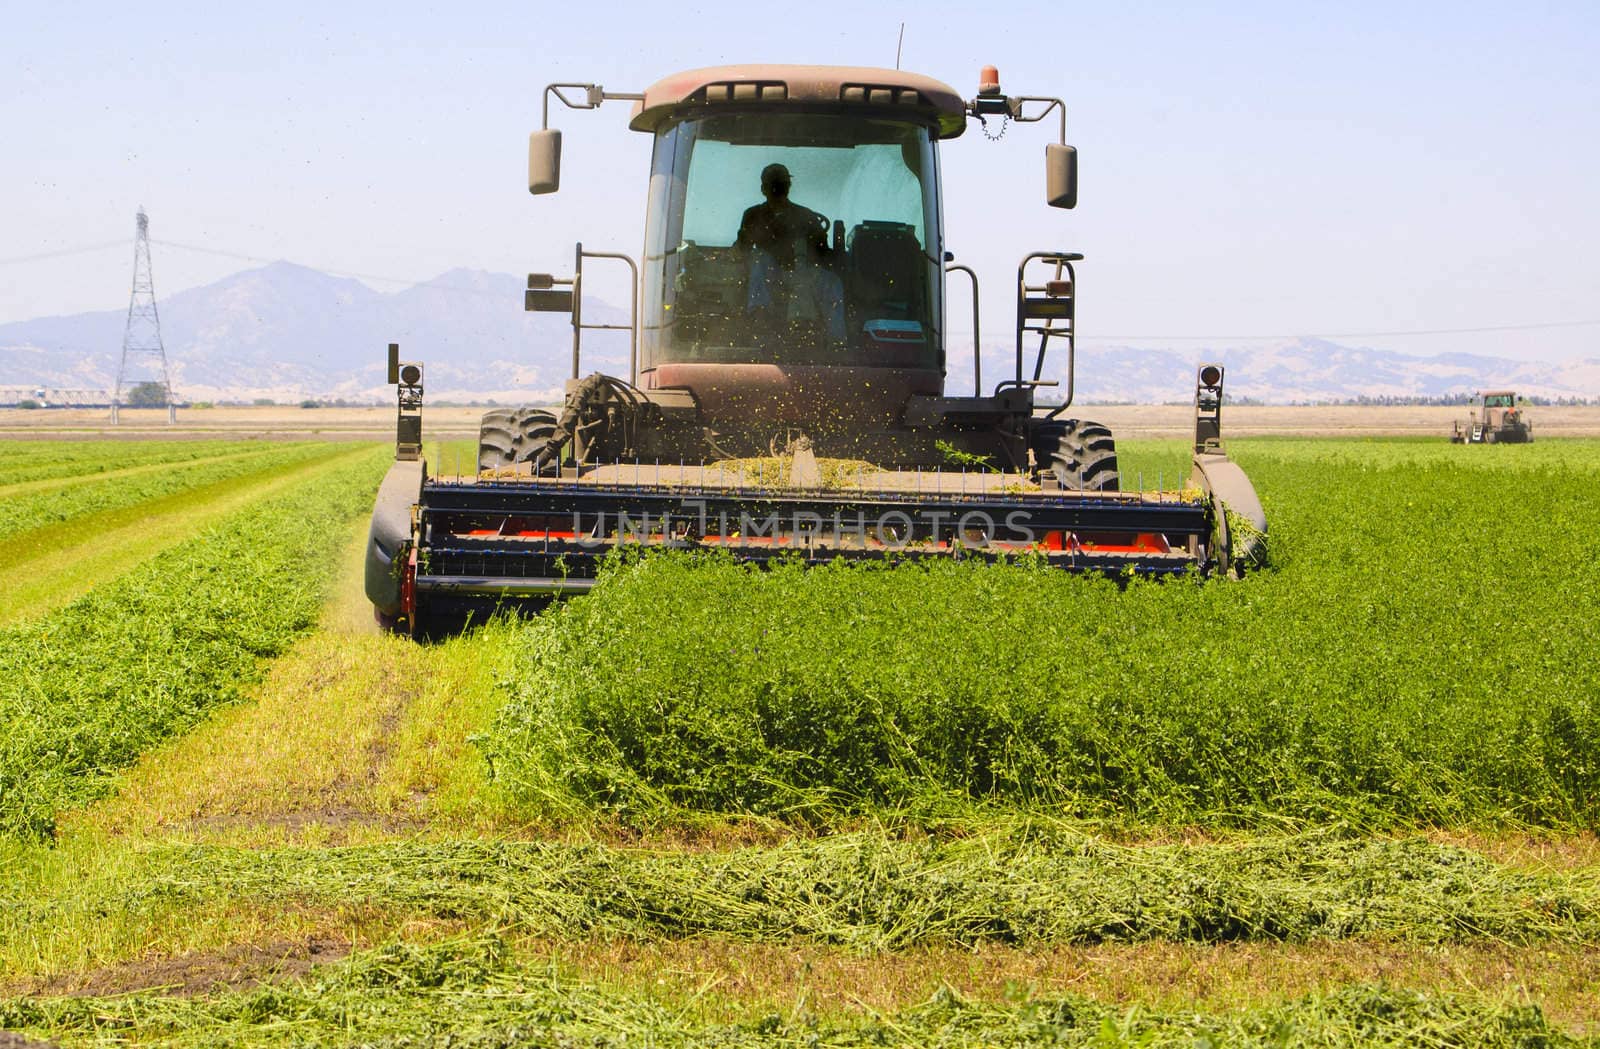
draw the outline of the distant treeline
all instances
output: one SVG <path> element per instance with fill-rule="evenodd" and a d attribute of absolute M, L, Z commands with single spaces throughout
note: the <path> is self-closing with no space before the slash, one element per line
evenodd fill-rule
<path fill-rule="evenodd" d="M 1469 394 L 1453 394 L 1438 396 L 1361 396 L 1356 398 L 1277 401 L 1248 396 L 1227 396 L 1227 404 L 1233 406 L 1275 406 L 1308 407 L 1351 406 L 1449 406 L 1470 407 L 1476 404 L 1476 398 Z M 1518 395 L 1521 402 L 1531 406 L 1600 406 L 1600 398 L 1570 396 L 1553 398 L 1534 395 Z M 1099 400 L 1091 398 L 1080 402 L 1089 405 L 1107 405 L 1133 403 L 1113 400 Z M 1165 401 L 1165 405 L 1188 405 L 1191 401 Z"/>
<path fill-rule="evenodd" d="M 1414 406 L 1470 406 L 1476 403 L 1477 398 L 1471 394 L 1462 393 L 1429 397 L 1417 396 L 1362 396 L 1340 400 L 1294 401 L 1288 403 L 1292 405 Z M 1519 395 L 1519 399 L 1532 406 L 1584 406 L 1600 404 L 1600 399 L 1570 396 L 1551 398 L 1535 395 Z M 1262 402 L 1234 399 L 1233 403 L 1238 404 Z"/>

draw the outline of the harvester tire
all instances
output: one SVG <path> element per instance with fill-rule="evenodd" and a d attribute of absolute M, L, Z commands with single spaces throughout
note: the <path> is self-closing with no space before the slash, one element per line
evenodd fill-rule
<path fill-rule="evenodd" d="M 1051 420 L 1036 427 L 1029 439 L 1038 471 L 1041 475 L 1052 473 L 1062 489 L 1107 492 L 1120 491 L 1120 482 L 1114 437 L 1106 426 L 1091 420 Z"/>
<path fill-rule="evenodd" d="M 546 410 L 525 408 L 490 409 L 481 419 L 478 452 L 478 469 L 482 471 L 509 468 L 534 458 L 549 447 L 557 425 L 556 415 Z"/>

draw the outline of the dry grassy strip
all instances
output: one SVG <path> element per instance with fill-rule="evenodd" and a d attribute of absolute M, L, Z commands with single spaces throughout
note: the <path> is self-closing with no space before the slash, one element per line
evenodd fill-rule
<path fill-rule="evenodd" d="M 337 447 L 317 442 L 259 447 L 247 452 L 140 468 L 130 474 L 69 480 L 65 484 L 50 482 L 48 488 L 0 498 L 0 543 L 30 543 L 34 537 L 29 533 L 148 502 L 168 496 L 238 478 L 284 463 L 310 460 L 336 454 Z"/>
<path fill-rule="evenodd" d="M 378 632 L 361 585 L 368 523 L 360 518 L 349 528 L 317 631 L 302 637 L 272 663 L 261 683 L 249 691 L 249 702 L 220 712 L 194 731 L 149 753 L 119 778 L 114 796 L 63 817 L 59 835 L 64 839 L 248 828 L 292 828 L 380 817 L 374 794 L 395 724 L 428 677 L 429 649 Z"/>
<path fill-rule="evenodd" d="M 1428 833 L 1429 840 L 1466 849 L 1481 854 L 1499 864 L 1528 869 L 1575 869 L 1585 867 L 1600 869 L 1600 835 L 1589 833 L 1577 835 L 1562 835 L 1548 832 L 1522 833 L 1485 833 L 1434 830 Z"/>
<path fill-rule="evenodd" d="M 392 812 L 420 805 L 432 827 L 491 834 L 524 826 L 505 812 L 504 800 L 489 781 L 488 767 L 475 740 L 489 727 L 503 700 L 499 684 L 504 654 L 492 651 L 503 624 L 494 632 L 465 637 L 431 648 L 415 697 L 391 739 L 385 768 L 376 785 L 376 799 L 381 811 Z M 594 833 L 593 825 L 585 825 L 578 833 Z"/>
<path fill-rule="evenodd" d="M 7 573 L 8 585 L 0 595 L 0 627 L 45 614 L 130 571 L 146 559 L 194 539 L 199 533 L 246 507 L 291 489 L 326 470 L 332 462 L 353 460 L 370 453 L 335 445 L 317 447 L 314 453 L 271 465 L 246 478 L 229 478 L 186 491 L 39 529 L 0 544 L 0 571 Z"/>
<path fill-rule="evenodd" d="M 201 839 L 256 846 L 293 842 L 362 840 L 398 826 L 417 827 L 424 818 L 436 833 L 444 820 L 459 828 L 483 821 L 487 783 L 482 758 L 467 739 L 490 721 L 495 698 L 479 643 L 468 638 L 442 646 L 423 646 L 378 632 L 362 585 L 368 522 L 358 519 L 348 534 L 331 600 L 323 609 L 320 626 L 275 660 L 247 702 L 225 711 L 169 745 L 151 751 L 119 778 L 114 796 L 63 817 L 59 834 L 64 839 L 153 835 L 174 832 Z"/>
<path fill-rule="evenodd" d="M 647 826 L 707 813 L 748 813 L 826 827 L 891 811 L 934 813 L 1020 806 L 1061 815 L 1164 825 L 1543 826 L 1564 829 L 1600 827 L 1600 566 L 1589 537 L 1600 533 L 1600 441 L 1522 455 L 1497 447 L 1488 459 L 1460 460 L 1461 447 L 1260 442 L 1241 452 L 1271 517 L 1274 567 L 1236 584 L 1114 584 L 1029 566 L 967 564 L 748 571 L 726 559 L 652 558 L 612 570 L 588 597 L 524 625 L 512 645 L 520 661 L 506 676 L 507 707 L 483 743 L 498 781 L 528 819 L 588 812 Z M 1467 508 L 1495 506 L 1493 528 Z"/>
<path fill-rule="evenodd" d="M 1370 985 L 1345 986 L 1267 1004 L 1215 1012 L 1130 1008 L 1077 996 L 1012 994 L 1008 1001 L 975 1001 L 943 989 L 921 1004 L 883 1014 L 862 1007 L 841 1013 L 818 1013 L 803 995 L 780 1009 L 732 1023 L 708 1019 L 710 983 L 688 996 L 580 982 L 548 967 L 519 965 L 503 941 L 490 935 L 419 947 L 397 942 L 283 984 L 195 1000 L 150 994 L 117 997 L 0 1000 L 0 1025 L 55 1036 L 130 1039 L 183 1047 L 226 1044 L 378 1046 L 467 1045 L 486 1048 L 533 1045 L 650 1046 L 1098 1046 L 1386 1046 L 1559 1047 L 1597 1044 L 1554 1027 L 1536 1006 L 1508 1004 L 1492 996 L 1424 993 Z"/>
<path fill-rule="evenodd" d="M 799 1001 L 816 1014 L 838 1016 L 862 1008 L 890 1014 L 916 1006 L 945 986 L 972 1000 L 996 1002 L 1070 993 L 1125 1007 L 1134 1001 L 1147 1010 L 1223 1012 L 1264 1006 L 1353 984 L 1378 984 L 1437 996 L 1467 990 L 1510 1003 L 1536 1002 L 1559 1025 L 1579 1033 L 1600 1033 L 1600 946 L 1544 944 L 1533 948 L 1491 944 L 1416 945 L 1381 941 L 1347 941 L 1306 944 L 1178 944 L 1162 942 L 1022 948 L 991 944 L 957 948 L 928 947 L 885 955 L 809 945 L 750 944 L 710 938 L 663 941 L 602 938 L 518 941 L 513 944 L 520 965 L 550 964 L 580 982 L 661 993 L 685 999 L 700 995 L 709 1019 L 732 1023 L 776 1012 L 788 1014 Z"/>
<path fill-rule="evenodd" d="M 115 797 L 67 820 L 63 832 L 154 833 L 167 829 L 193 832 L 236 827 L 335 825 L 351 820 L 381 819 L 374 793 L 393 725 L 412 698 L 409 683 L 417 681 L 426 653 L 405 640 L 379 636 L 356 637 L 318 632 L 299 640 L 274 662 L 246 705 L 225 712 L 196 731 L 149 755 L 119 780 Z"/>
<path fill-rule="evenodd" d="M 0 631 L 0 721 L 9 727 L 0 744 L 0 832 L 28 837 L 51 834 L 56 812 L 103 794 L 114 772 L 152 746 L 187 729 L 214 708 L 233 701 L 259 674 L 261 665 L 314 625 L 350 520 L 365 514 L 382 462 L 368 449 L 304 467 L 283 479 L 290 490 L 197 536 L 193 541 L 143 564 L 132 574 L 39 621 Z"/>

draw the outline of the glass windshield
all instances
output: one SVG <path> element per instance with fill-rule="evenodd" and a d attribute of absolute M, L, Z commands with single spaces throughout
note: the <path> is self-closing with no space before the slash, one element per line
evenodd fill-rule
<path fill-rule="evenodd" d="M 647 232 L 643 368 L 665 361 L 840 364 L 933 368 L 941 367 L 939 320 L 942 275 L 934 146 L 927 128 L 905 122 L 828 114 L 765 112 L 714 115 L 674 125 L 657 136 Z"/>
<path fill-rule="evenodd" d="M 1484 399 L 1484 404 L 1486 408 L 1506 408 L 1513 407 L 1513 395 L 1507 394 L 1496 394 L 1494 395 L 1486 395 Z"/>

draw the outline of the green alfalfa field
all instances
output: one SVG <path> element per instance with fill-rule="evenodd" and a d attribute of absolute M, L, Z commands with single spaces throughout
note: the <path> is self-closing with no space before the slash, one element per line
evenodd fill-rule
<path fill-rule="evenodd" d="M 1017 564 L 751 572 L 723 559 L 620 559 L 589 597 L 427 647 L 375 632 L 359 590 L 364 521 L 387 455 L 371 445 L 147 444 L 116 469 L 78 445 L 32 442 L 0 453 L 0 570 L 36 582 L 37 599 L 0 598 L 0 1028 L 44 1044 L 307 1045 L 1569 1045 L 1600 1040 L 1600 501 L 1600 441 L 1464 449 L 1436 441 L 1255 439 L 1232 444 L 1268 507 L 1273 565 L 1240 581 L 1118 585 Z M 1124 482 L 1176 476 L 1181 442 L 1122 442 Z"/>

